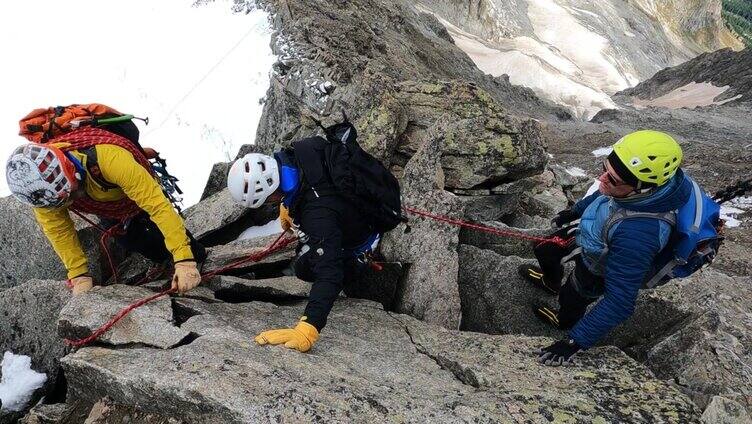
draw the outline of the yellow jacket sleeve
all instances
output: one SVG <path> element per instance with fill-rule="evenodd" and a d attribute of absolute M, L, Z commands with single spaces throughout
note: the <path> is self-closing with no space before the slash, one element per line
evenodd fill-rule
<path fill-rule="evenodd" d="M 67 208 L 57 208 L 53 209 L 45 208 L 34 208 L 34 213 L 37 220 L 52 246 L 66 268 L 69 279 L 79 276 L 88 272 L 87 260 L 82 248 L 73 223 Z"/>
<path fill-rule="evenodd" d="M 166 247 L 171 253 L 175 262 L 193 259 L 193 256 L 182 218 L 176 212 L 155 179 L 134 159 L 130 152 L 118 146 L 112 145 L 98 145 L 97 150 L 97 160 L 103 176 L 105 180 L 120 187 L 125 194 L 147 213 L 163 234 Z"/>

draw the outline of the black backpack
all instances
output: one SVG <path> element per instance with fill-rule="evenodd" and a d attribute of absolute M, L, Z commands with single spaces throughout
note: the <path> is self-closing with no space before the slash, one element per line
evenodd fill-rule
<path fill-rule="evenodd" d="M 314 137 L 302 140 L 293 144 L 296 160 L 300 166 L 307 181 L 316 195 L 325 195 L 328 191 L 332 191 L 348 200 L 357 207 L 368 221 L 375 232 L 384 233 L 393 229 L 401 222 L 406 221 L 401 212 L 401 197 L 399 183 L 392 173 L 378 160 L 362 149 L 357 140 L 357 131 L 353 124 L 349 122 L 345 116 L 344 122 L 328 127 L 323 127 L 326 138 Z M 325 161 L 322 168 L 321 157 Z"/>

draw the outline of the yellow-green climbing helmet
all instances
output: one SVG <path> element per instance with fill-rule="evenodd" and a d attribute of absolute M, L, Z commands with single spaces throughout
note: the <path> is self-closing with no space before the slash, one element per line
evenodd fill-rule
<path fill-rule="evenodd" d="M 615 154 L 630 173 L 638 180 L 649 185 L 661 186 L 673 177 L 682 162 L 683 154 L 680 146 L 673 137 L 663 132 L 651 130 L 642 130 L 628 134 L 614 144 L 613 149 Z"/>

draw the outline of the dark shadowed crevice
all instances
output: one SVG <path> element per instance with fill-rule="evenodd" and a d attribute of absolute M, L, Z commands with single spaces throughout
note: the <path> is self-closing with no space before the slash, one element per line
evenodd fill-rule
<path fill-rule="evenodd" d="M 173 298 L 171 302 L 173 313 L 173 319 L 176 327 L 180 327 L 193 316 L 202 315 L 202 313 L 183 304 L 182 304 Z"/>
<path fill-rule="evenodd" d="M 50 388 L 48 392 L 46 393 L 44 403 L 49 404 L 57 403 L 61 403 L 65 402 L 67 394 L 68 388 L 68 383 L 62 367 L 58 366 L 57 378 L 54 383 Z"/>
<path fill-rule="evenodd" d="M 217 290 L 215 293 L 216 298 L 225 302 L 234 304 L 243 303 L 254 302 L 254 301 L 271 303 L 280 306 L 291 306 L 296 305 L 308 299 L 302 296 L 287 295 L 276 293 L 265 293 L 262 291 L 254 291 L 247 288 L 239 289 L 229 288 Z"/>
<path fill-rule="evenodd" d="M 256 264 L 225 271 L 218 275 L 234 276 L 249 279 L 269 279 L 282 277 L 286 276 L 285 270 L 289 267 L 291 261 L 289 258 L 284 260 L 261 264 Z"/>
<path fill-rule="evenodd" d="M 179 347 L 186 346 L 190 344 L 197 339 L 202 336 L 194 332 L 188 332 L 190 333 L 181 340 L 181 341 L 174 345 L 169 348 L 170 349 L 174 349 Z"/>

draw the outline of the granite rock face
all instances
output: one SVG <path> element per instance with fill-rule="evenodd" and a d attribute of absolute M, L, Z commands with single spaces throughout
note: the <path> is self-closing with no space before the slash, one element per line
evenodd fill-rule
<path fill-rule="evenodd" d="M 661 378 L 675 380 L 681 390 L 691 396 L 695 403 L 703 408 L 710 404 L 714 396 L 720 396 L 743 405 L 749 413 L 752 409 L 751 375 L 752 359 L 750 355 L 752 320 L 748 306 L 752 300 L 752 282 L 749 277 L 731 277 L 710 269 L 706 269 L 689 278 L 670 283 L 653 291 L 642 293 L 638 301 L 635 315 L 613 335 L 609 342 L 623 346 L 635 356 L 640 359 Z"/>
<path fill-rule="evenodd" d="M 493 336 L 444 330 L 403 315 L 391 315 L 370 301 L 338 300 L 322 338 L 309 354 L 301 354 L 281 347 L 257 346 L 251 338 L 262 329 L 287 326 L 297 318 L 299 309 L 255 302 L 240 304 L 206 303 L 190 299 L 177 300 L 195 314 L 180 327 L 199 335 L 191 343 L 168 350 L 148 348 L 112 349 L 105 347 L 86 347 L 63 359 L 72 394 L 85 400 L 108 396 L 113 404 L 138 407 L 141 414 L 156 414 L 187 422 L 271 422 L 302 419 L 311 422 L 349 422 L 366 420 L 384 422 L 494 422 L 518 420 L 544 421 L 552 417 L 574 420 L 596 419 L 606 422 L 629 420 L 643 422 L 698 422 L 700 412 L 681 392 L 653 378 L 649 371 L 615 349 L 595 349 L 582 357 L 582 366 L 576 370 L 544 368 L 536 363 L 532 351 L 550 340 L 515 336 Z"/>
<path fill-rule="evenodd" d="M 490 251 L 467 245 L 460 245 L 459 254 L 460 261 L 459 276 L 459 286 L 462 303 L 462 330 L 493 334 L 512 334 L 543 335 L 553 337 L 563 337 L 565 333 L 543 323 L 533 315 L 533 305 L 540 303 L 556 305 L 555 297 L 525 281 L 518 273 L 518 267 L 527 264 L 537 264 L 533 261 L 513 256 L 502 256 Z"/>
<path fill-rule="evenodd" d="M 47 374 L 47 381 L 44 388 L 45 393 L 52 391 L 57 383 L 59 372 L 59 360 L 71 350 L 57 334 L 57 320 L 60 312 L 71 297 L 70 291 L 62 281 L 38 280 L 32 280 L 0 292 L 0 352 L 10 351 L 16 354 L 30 356 L 32 360 L 32 369 Z"/>

